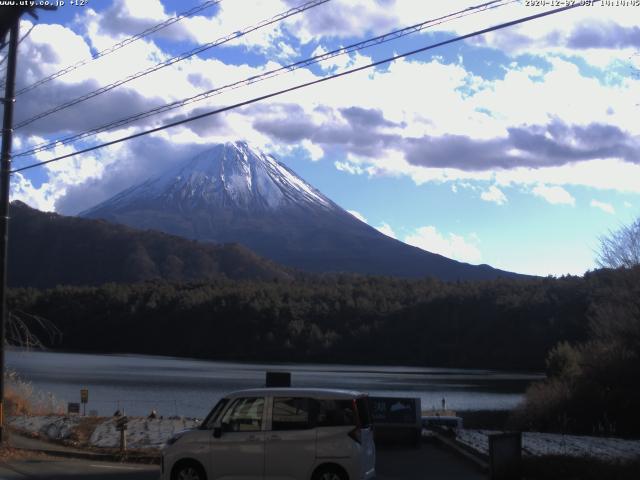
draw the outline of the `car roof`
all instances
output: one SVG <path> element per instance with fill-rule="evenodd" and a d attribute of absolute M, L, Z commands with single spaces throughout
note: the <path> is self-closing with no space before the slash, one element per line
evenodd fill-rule
<path fill-rule="evenodd" d="M 337 389 L 305 388 L 298 388 L 284 387 L 282 388 L 259 388 L 242 390 L 231 392 L 224 397 L 227 398 L 234 398 L 248 396 L 292 396 L 318 398 L 345 399 L 351 399 L 367 395 L 357 391 Z"/>

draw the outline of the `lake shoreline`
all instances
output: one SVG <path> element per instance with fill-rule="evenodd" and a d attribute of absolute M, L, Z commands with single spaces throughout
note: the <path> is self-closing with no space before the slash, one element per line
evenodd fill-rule
<path fill-rule="evenodd" d="M 40 350 L 19 348 L 14 346 L 8 346 L 5 351 L 22 352 L 43 352 L 61 354 L 92 355 L 112 357 L 155 358 L 162 360 L 181 360 L 197 362 L 213 362 L 221 364 L 240 365 L 253 365 L 260 364 L 286 367 L 290 366 L 295 367 L 299 370 L 305 366 L 317 366 L 354 367 L 358 372 L 367 373 L 375 373 L 391 369 L 405 369 L 396 371 L 403 374 L 420 373 L 415 370 L 427 370 L 436 372 L 440 370 L 449 372 L 454 371 L 470 371 L 506 374 L 512 374 L 520 376 L 530 376 L 533 380 L 545 378 L 545 372 L 536 370 L 512 368 L 500 368 L 480 366 L 448 366 L 413 364 L 384 364 L 373 361 L 353 362 L 348 363 L 340 362 L 332 362 L 329 357 L 321 362 L 312 360 L 306 361 L 284 361 L 265 359 L 236 359 L 209 357 L 185 356 L 166 355 L 154 353 L 132 352 L 105 352 L 93 350 L 45 349 Z M 372 370 L 365 370 L 368 366 Z"/>
<path fill-rule="evenodd" d="M 266 371 L 287 371 L 291 373 L 292 386 L 300 388 L 326 388 L 361 391 L 376 396 L 421 398 L 422 410 L 438 409 L 444 399 L 448 408 L 457 412 L 473 410 L 510 410 L 519 404 L 528 385 L 541 377 L 494 370 L 378 366 L 372 367 L 337 364 L 273 364 L 237 363 L 137 355 L 101 355 L 51 352 L 7 351 L 7 365 L 17 376 L 37 389 L 44 404 L 49 404 L 49 394 L 62 402 L 61 409 L 67 411 L 67 402 L 79 402 L 81 389 L 89 389 L 87 412 L 93 411 L 100 415 L 107 415 L 124 408 L 129 415 L 147 415 L 154 409 L 161 415 L 200 417 L 206 414 L 217 400 L 231 391 L 264 386 Z"/>

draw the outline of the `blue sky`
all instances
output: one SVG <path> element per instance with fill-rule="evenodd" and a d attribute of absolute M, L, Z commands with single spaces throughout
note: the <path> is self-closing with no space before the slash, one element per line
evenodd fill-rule
<path fill-rule="evenodd" d="M 242 139 L 273 154 L 341 206 L 381 231 L 413 245 L 470 263 L 484 263 L 507 270 L 542 275 L 582 274 L 593 267 L 599 237 L 640 215 L 640 124 L 637 120 L 640 101 L 640 7 L 593 7 L 579 8 L 441 48 L 204 120 L 33 170 L 13 177 L 12 196 L 39 208 L 72 215 L 220 141 Z M 410 0 L 334 0 L 149 75 L 17 130 L 14 152 L 57 139 L 368 38 L 482 3 L 469 1 L 417 2 Z M 214 6 L 18 97 L 15 116 L 18 122 L 191 49 L 250 26 L 303 3 L 290 0 L 224 0 Z M 55 12 L 45 12 L 20 47 L 18 89 L 201 3 L 170 0 L 92 0 L 84 7 L 66 5 Z M 190 115 L 277 90 L 544 10 L 506 1 L 425 29 L 418 33 L 216 96 L 83 141 L 14 160 L 18 167 Z M 26 32 L 33 24 L 25 16 L 21 31 Z"/>

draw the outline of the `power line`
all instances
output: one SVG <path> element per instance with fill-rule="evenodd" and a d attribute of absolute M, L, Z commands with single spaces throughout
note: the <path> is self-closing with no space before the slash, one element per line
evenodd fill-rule
<path fill-rule="evenodd" d="M 65 145 L 102 132 L 121 127 L 142 119 L 207 99 L 225 92 L 262 81 L 342 55 L 350 53 L 401 38 L 408 35 L 419 32 L 427 28 L 495 8 L 518 2 L 520 0 L 494 0 L 479 5 L 470 7 L 444 16 L 422 22 L 344 47 L 259 74 L 176 101 L 130 116 L 116 120 L 101 126 L 90 129 L 68 137 L 35 145 L 27 150 L 14 154 L 14 158 L 33 154 L 52 149 L 59 145 Z"/>
<path fill-rule="evenodd" d="M 228 35 L 217 40 L 203 45 L 165 61 L 131 75 L 81 96 L 21 122 L 14 126 L 14 130 L 19 129 L 49 115 L 70 107 L 111 90 L 119 86 L 196 55 L 212 48 L 244 36 L 252 32 L 283 20 L 287 18 L 328 2 L 329 0 L 312 0 L 302 5 L 290 9 L 271 18 L 262 21 L 255 25 Z"/>
<path fill-rule="evenodd" d="M 30 29 L 19 39 L 18 44 L 18 45 L 30 35 L 32 31 L 35 27 L 35 25 L 32 25 Z M 7 54 L 6 56 L 1 59 L 0 60 L 0 65 L 2 65 L 7 59 L 9 55 Z M 1 77 L 5 72 L 7 70 L 7 66 L 5 66 L 4 65 L 2 74 L 0 74 Z M 6 82 L 3 82 L 0 86 L 0 88 L 3 88 L 6 84 Z"/>
<path fill-rule="evenodd" d="M 18 41 L 18 45 L 24 41 L 31 33 L 35 27 L 37 25 L 33 24 L 29 29 Z M 8 55 L 1 60 L 0 59 L 0 64 L 5 63 L 3 62 L 7 60 Z"/>
<path fill-rule="evenodd" d="M 139 33 L 125 39 L 103 50 L 92 56 L 92 58 L 79 61 L 60 70 L 25 87 L 17 91 L 15 95 L 18 96 L 75 70 L 93 61 L 110 54 L 134 42 L 171 25 L 183 19 L 194 15 L 208 8 L 221 2 L 223 0 L 210 0 L 187 11 L 181 13 L 159 24 L 153 26 Z"/>
<path fill-rule="evenodd" d="M 570 5 L 503 23 L 444 41 L 399 54 L 374 62 L 342 72 L 257 97 L 228 106 L 197 115 L 178 121 L 123 137 L 48 160 L 34 163 L 11 171 L 11 173 L 16 173 L 92 151 L 154 133 L 170 128 L 228 111 L 297 90 L 345 76 L 354 73 L 392 62 L 401 58 L 407 57 L 446 45 L 484 34 L 555 14 L 582 6 L 578 3 Z"/>

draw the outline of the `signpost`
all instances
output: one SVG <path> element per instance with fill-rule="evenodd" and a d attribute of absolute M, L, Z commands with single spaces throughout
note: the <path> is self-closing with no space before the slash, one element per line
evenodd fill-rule
<path fill-rule="evenodd" d="M 128 427 L 128 417 L 122 415 L 116 422 L 116 430 L 120 431 L 120 451 L 125 452 L 127 448 L 126 439 L 126 431 Z"/>
<path fill-rule="evenodd" d="M 78 403 L 69 402 L 68 405 L 68 414 L 79 414 L 80 410 L 80 404 Z"/>
<path fill-rule="evenodd" d="M 86 416 L 86 405 L 88 402 L 88 398 L 89 392 L 87 388 L 81 388 L 80 393 L 81 402 L 83 405 L 83 416 Z"/>

